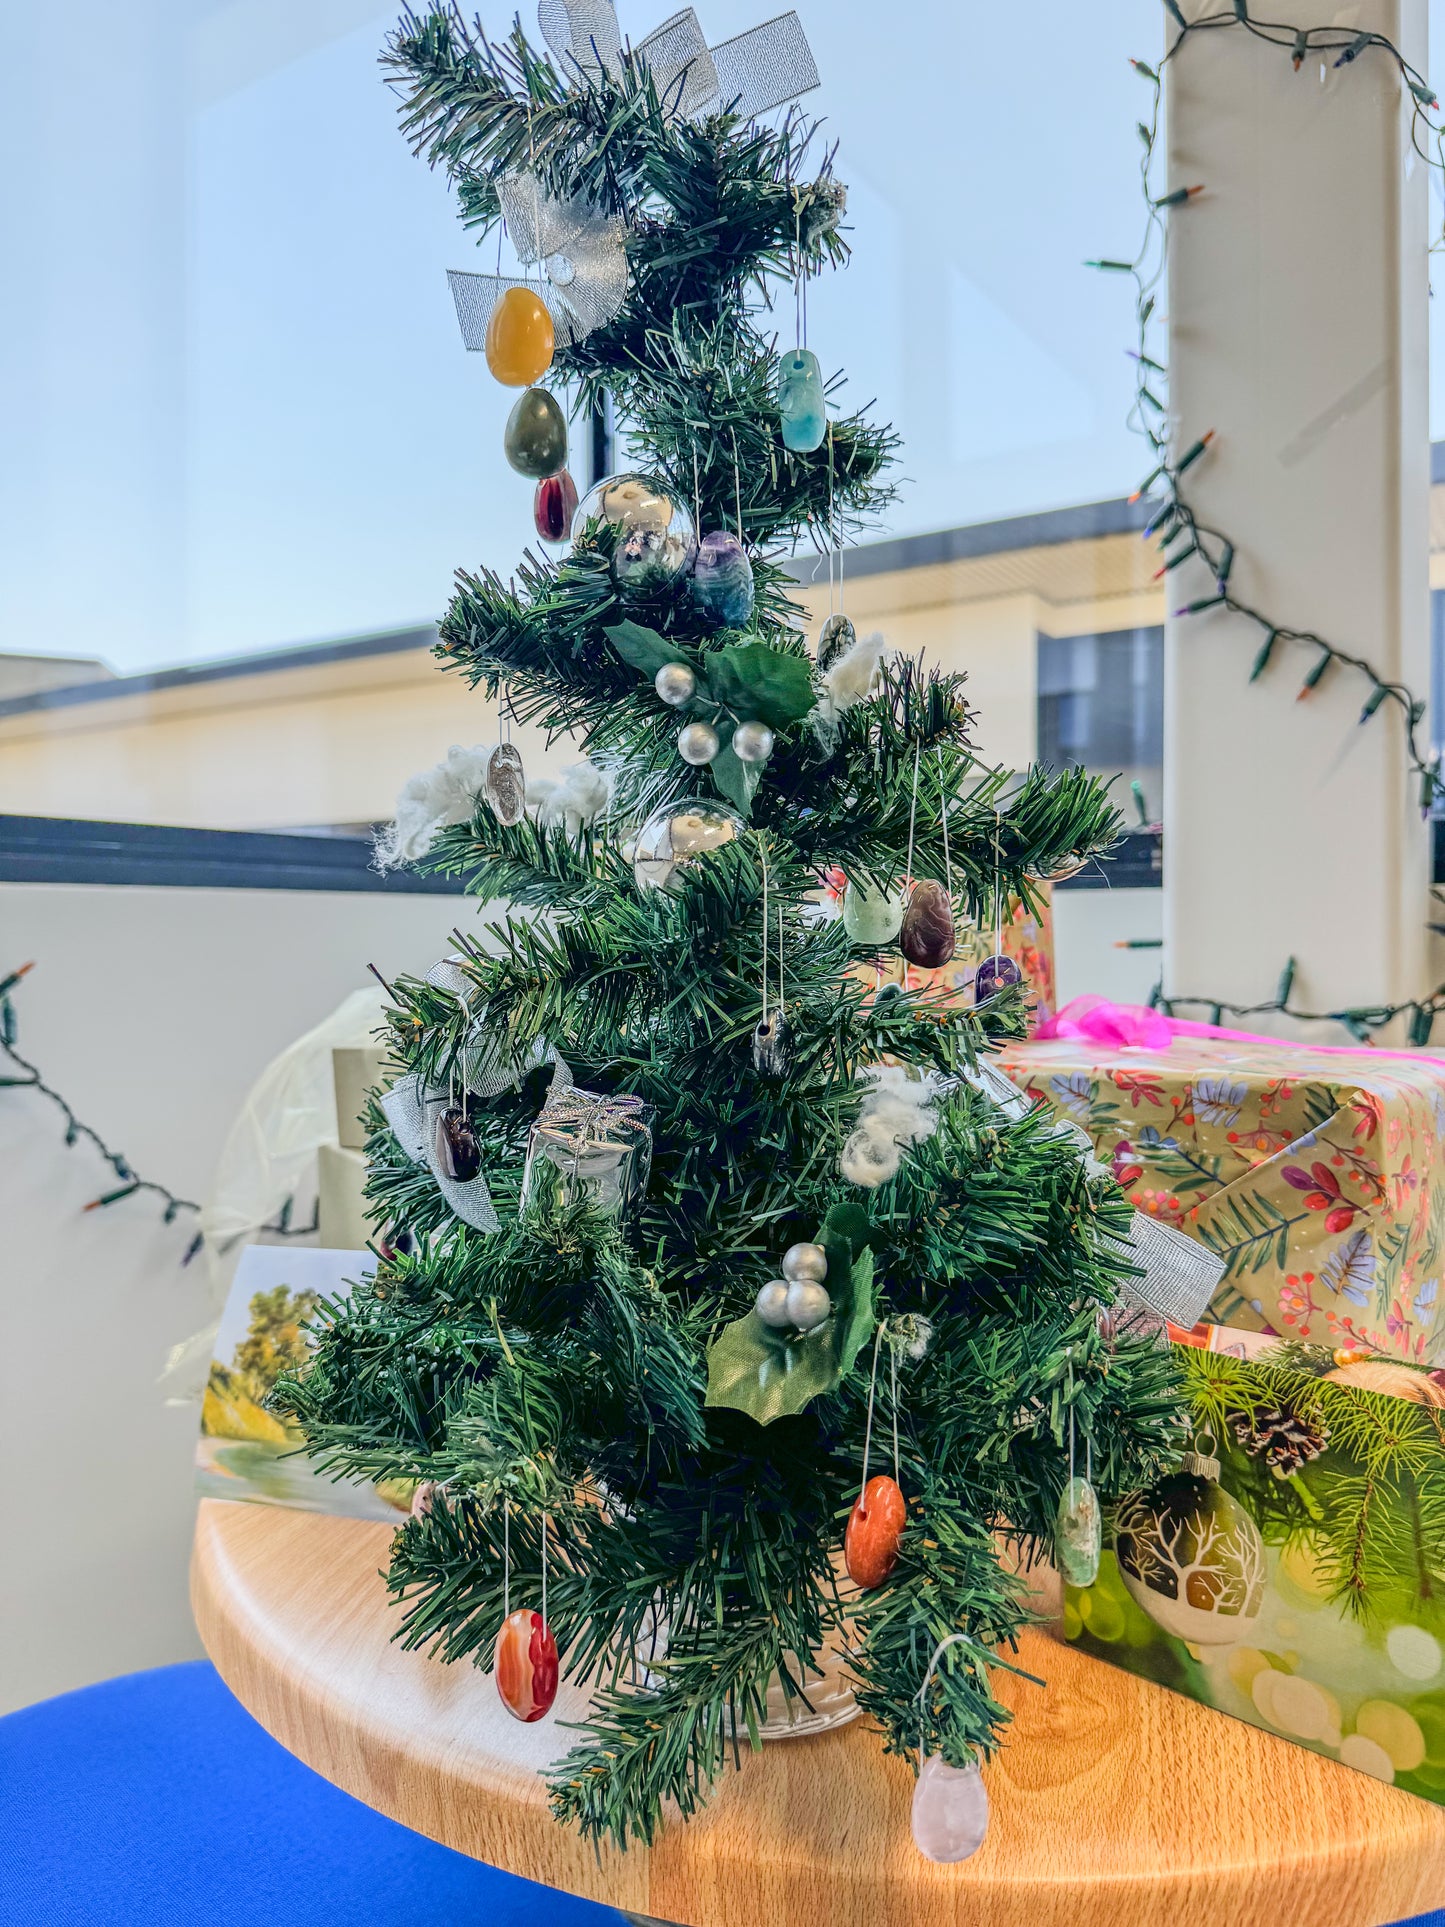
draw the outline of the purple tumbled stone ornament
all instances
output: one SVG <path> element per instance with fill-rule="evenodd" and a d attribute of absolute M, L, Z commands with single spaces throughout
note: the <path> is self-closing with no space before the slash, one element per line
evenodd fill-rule
<path fill-rule="evenodd" d="M 1021 980 L 1021 970 L 1013 958 L 1003 954 L 996 954 L 984 960 L 978 967 L 974 981 L 975 1004 L 982 1004 L 994 995 L 997 991 L 1017 985 Z"/>
<path fill-rule="evenodd" d="M 696 606 L 705 617 L 721 627 L 738 628 L 745 626 L 751 617 L 754 604 L 754 586 L 751 565 L 739 538 L 726 531 L 714 531 L 703 535 L 699 544 L 693 571 L 693 595 Z"/>
<path fill-rule="evenodd" d="M 899 948 L 907 961 L 921 968 L 938 969 L 953 957 L 956 941 L 952 900 L 944 885 L 934 880 L 925 879 L 914 886 L 904 909 L 898 943 Z"/>

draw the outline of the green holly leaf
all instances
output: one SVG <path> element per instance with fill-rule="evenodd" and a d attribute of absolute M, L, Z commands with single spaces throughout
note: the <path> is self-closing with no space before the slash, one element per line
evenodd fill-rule
<path fill-rule="evenodd" d="M 734 711 L 739 719 L 760 719 L 775 729 L 786 727 L 810 713 L 816 702 L 810 662 L 758 641 L 741 646 L 712 651 L 705 658 L 712 699 Z"/>
<path fill-rule="evenodd" d="M 701 675 L 699 658 L 694 650 L 629 619 L 603 630 L 618 656 L 651 681 L 662 667 L 679 662 L 687 664 L 699 675 L 698 696 L 709 700 L 708 688 Z"/>
<path fill-rule="evenodd" d="M 704 1405 L 742 1410 L 762 1425 L 798 1412 L 837 1382 L 836 1357 L 829 1337 L 835 1320 L 807 1335 L 782 1333 L 768 1326 L 753 1311 L 727 1325 L 708 1351 L 708 1386 Z"/>
<path fill-rule="evenodd" d="M 762 1425 L 803 1410 L 812 1399 L 835 1388 L 851 1369 L 876 1326 L 873 1254 L 868 1244 L 870 1229 L 865 1212 L 857 1204 L 845 1203 L 831 1208 L 817 1237 L 828 1254 L 827 1285 L 834 1309 L 826 1324 L 807 1334 L 781 1332 L 764 1324 L 754 1309 L 726 1326 L 709 1350 L 706 1405 L 742 1410 Z"/>
<path fill-rule="evenodd" d="M 707 767 L 720 794 L 734 805 L 745 821 L 750 818 L 752 801 L 761 781 L 762 769 L 760 765 L 745 763 L 737 757 L 731 746 L 731 738 L 736 726 L 734 722 L 725 718 L 716 725 L 723 746 Z"/>

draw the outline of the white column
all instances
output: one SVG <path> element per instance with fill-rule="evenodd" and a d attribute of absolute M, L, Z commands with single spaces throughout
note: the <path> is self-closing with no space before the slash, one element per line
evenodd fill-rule
<path fill-rule="evenodd" d="M 1191 36 L 1167 70 L 1168 184 L 1206 190 L 1172 215 L 1167 299 L 1175 459 L 1210 428 L 1216 439 L 1183 480 L 1198 515 L 1236 543 L 1231 590 L 1284 626 L 1315 630 L 1428 696 L 1427 180 L 1409 145 L 1409 103 L 1392 60 L 1373 50 L 1338 71 L 1315 56 L 1296 74 L 1288 54 L 1233 26 Z M 1296 1002 L 1313 1009 L 1398 1001 L 1427 991 L 1428 840 L 1394 708 L 1359 725 L 1367 684 L 1338 667 L 1302 702 L 1296 697 L 1319 652 L 1281 643 L 1260 682 L 1247 681 L 1262 635 L 1247 619 L 1213 611 L 1166 622 L 1165 990 L 1249 1002 L 1271 996 L 1286 956 L 1297 958 Z M 1424 72 L 1426 0 L 1365 0 L 1345 13 L 1350 26 L 1386 33 Z M 1267 14 L 1294 27 L 1325 24 L 1331 9 L 1314 0 L 1272 0 Z M 1171 609 L 1211 591 L 1209 577 L 1191 562 L 1171 572 Z M 1217 12 L 1212 0 L 1184 0 L 1186 14 Z"/>

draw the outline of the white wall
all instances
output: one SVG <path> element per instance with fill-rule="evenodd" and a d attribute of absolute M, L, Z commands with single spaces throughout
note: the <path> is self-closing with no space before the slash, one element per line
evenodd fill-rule
<path fill-rule="evenodd" d="M 105 1187 L 109 1171 L 86 1145 L 65 1149 L 59 1113 L 33 1093 L 0 1088 L 0 1457 L 5 1469 L 10 1527 L 0 1565 L 0 1712 L 112 1675 L 198 1654 L 187 1601 L 194 1408 L 166 1407 L 156 1380 L 169 1345 L 191 1334 L 206 1316 L 200 1277 L 178 1264 L 192 1231 L 185 1216 L 169 1228 L 144 1193 L 89 1215 L 82 1208 Z M 423 970 L 445 951 L 451 925 L 474 918 L 474 906 L 456 897 L 0 884 L 0 974 L 32 957 L 37 966 L 15 993 L 20 1048 L 137 1170 L 197 1198 L 246 1089 L 271 1058 L 367 980 L 368 959 L 387 973 Z"/>

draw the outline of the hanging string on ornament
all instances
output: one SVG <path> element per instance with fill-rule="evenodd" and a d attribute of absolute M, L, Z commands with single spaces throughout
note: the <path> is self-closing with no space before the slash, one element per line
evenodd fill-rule
<path fill-rule="evenodd" d="M 953 958 L 956 942 L 947 840 L 947 800 L 941 796 L 941 813 L 945 846 L 947 886 L 930 878 L 911 883 L 900 927 L 899 948 L 908 962 L 927 969 L 939 968 Z M 911 880 L 921 751 L 920 744 L 916 746 L 911 803 L 907 871 Z M 940 754 L 940 788 L 942 771 Z"/>
<path fill-rule="evenodd" d="M 504 1616 L 494 1650 L 494 1669 L 499 1695 L 510 1714 L 526 1724 L 544 1717 L 555 1700 L 559 1679 L 559 1655 L 547 1618 L 547 1514 L 541 1514 L 541 1610 L 510 1609 L 510 1498 L 504 1496 Z"/>
<path fill-rule="evenodd" d="M 974 981 L 974 997 L 976 1006 L 985 1003 L 1000 990 L 1017 985 L 1021 980 L 1021 971 L 1014 959 L 1002 951 L 1002 910 L 1001 813 L 996 807 L 994 839 L 994 952 L 978 966 Z"/>
<path fill-rule="evenodd" d="M 919 1772 L 912 1803 L 911 1830 L 916 1845 L 925 1858 L 938 1863 L 955 1863 L 969 1858 L 982 1845 L 988 1830 L 989 1802 L 977 1761 L 964 1768 L 951 1767 L 940 1754 L 925 1758 L 928 1713 L 927 1696 L 943 1653 L 954 1644 L 969 1645 L 977 1656 L 989 1657 L 967 1634 L 953 1632 L 936 1645 L 917 1697 L 920 1714 Z"/>
<path fill-rule="evenodd" d="M 759 838 L 759 852 L 762 875 L 762 904 L 761 1017 L 752 1035 L 752 1057 L 755 1070 L 763 1076 L 780 1077 L 786 1074 L 790 1059 L 783 991 L 783 956 L 784 912 L 781 903 L 778 908 L 777 964 L 777 996 L 773 1009 L 769 1008 L 768 955 L 769 941 L 769 872 L 765 846 Z"/>
<path fill-rule="evenodd" d="M 1069 1476 L 1058 1507 L 1055 1530 L 1055 1547 L 1060 1571 L 1068 1584 L 1081 1588 L 1093 1585 L 1098 1573 L 1102 1543 L 1102 1519 L 1099 1501 L 1092 1485 L 1092 1435 L 1086 1438 L 1086 1469 L 1082 1479 L 1075 1474 L 1075 1407 L 1072 1395 L 1072 1372 L 1071 1368 L 1068 1425 Z"/>
<path fill-rule="evenodd" d="M 835 478 L 833 428 L 830 420 L 827 433 L 828 459 L 828 525 L 829 613 L 820 631 L 816 654 L 819 670 L 826 670 L 857 641 L 855 627 L 844 611 L 844 553 L 836 522 L 834 484 Z M 837 588 L 836 606 L 834 596 L 835 559 Z"/>
<path fill-rule="evenodd" d="M 884 1334 L 884 1322 L 879 1321 L 873 1350 L 860 1490 L 845 1531 L 844 1555 L 847 1574 L 863 1590 L 872 1590 L 883 1584 L 895 1567 L 907 1518 L 907 1506 L 899 1479 L 896 1352 L 890 1347 L 893 1420 L 894 1476 L 879 1475 L 869 1480 L 868 1467 L 875 1407 L 879 1350 Z"/>

